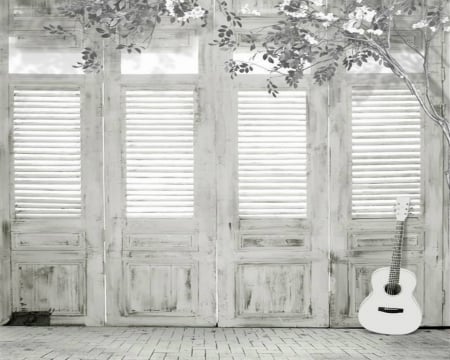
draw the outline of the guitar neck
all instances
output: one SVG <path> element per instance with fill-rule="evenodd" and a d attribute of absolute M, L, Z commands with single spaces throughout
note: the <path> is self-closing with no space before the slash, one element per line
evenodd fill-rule
<path fill-rule="evenodd" d="M 402 248 L 404 232 L 404 227 L 405 221 L 396 221 L 395 237 L 395 241 L 390 268 L 389 281 L 390 284 L 398 284 L 399 282 L 400 269 L 401 265 Z"/>

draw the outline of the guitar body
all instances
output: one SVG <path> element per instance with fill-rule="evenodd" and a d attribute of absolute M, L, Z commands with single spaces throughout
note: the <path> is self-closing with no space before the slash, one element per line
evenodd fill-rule
<path fill-rule="evenodd" d="M 389 278 L 390 267 L 383 267 L 373 272 L 371 279 L 372 291 L 366 299 L 361 303 L 358 314 L 359 323 L 368 330 L 377 333 L 384 334 L 401 335 L 413 332 L 420 326 L 422 319 L 422 312 L 413 294 L 416 284 L 416 278 L 414 273 L 401 267 L 399 279 L 400 291 L 397 295 L 391 295 L 386 292 L 385 288 Z"/>

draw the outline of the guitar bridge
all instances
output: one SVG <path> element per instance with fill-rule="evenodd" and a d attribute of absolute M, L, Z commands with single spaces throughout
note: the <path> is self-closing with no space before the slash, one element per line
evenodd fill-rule
<path fill-rule="evenodd" d="M 378 311 L 388 313 L 403 313 L 404 309 L 402 308 L 398 308 L 382 307 L 378 307 Z"/>

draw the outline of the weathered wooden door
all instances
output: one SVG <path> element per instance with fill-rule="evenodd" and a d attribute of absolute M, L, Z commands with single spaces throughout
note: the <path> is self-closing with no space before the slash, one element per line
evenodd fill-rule
<path fill-rule="evenodd" d="M 214 119 L 211 113 L 211 92 L 208 88 L 208 70 L 185 75 L 169 74 L 121 75 L 120 57 L 113 48 L 105 70 L 109 75 L 106 81 L 105 126 L 106 227 L 107 325 L 151 325 L 210 326 L 216 324 L 215 233 Z M 179 48 L 182 38 L 188 46 L 196 41 L 195 33 L 185 30 L 176 44 Z M 161 37 L 162 46 L 169 46 L 167 42 L 176 40 L 176 34 L 168 35 L 162 30 L 155 38 Z M 199 67 L 204 68 L 206 64 L 200 60 Z M 188 69 L 194 73 L 198 69 Z"/>
<path fill-rule="evenodd" d="M 40 12 L 43 2 L 25 2 L 1 1 L 0 6 L 0 181 L 1 185 L 0 216 L 2 231 L 0 242 L 0 324 L 8 319 L 12 312 L 53 310 L 52 323 L 99 325 L 104 324 L 103 239 L 103 227 L 102 116 L 101 112 L 102 90 L 98 75 L 77 73 L 71 66 L 54 58 L 55 49 L 78 53 L 79 47 L 91 43 L 75 32 L 75 36 L 49 40 L 42 31 L 43 24 L 51 23 L 55 18 L 46 11 Z M 73 22 L 61 23 L 75 30 Z"/>
<path fill-rule="evenodd" d="M 264 76 L 252 75 L 222 84 L 227 90 L 222 107 L 217 110 L 218 196 L 218 278 L 219 326 L 328 326 L 328 230 L 327 223 L 328 203 L 327 172 L 327 89 L 309 85 L 298 89 L 283 89 L 277 99 L 267 96 Z"/>
<path fill-rule="evenodd" d="M 10 240 L 11 252 L 11 279 L 4 284 L 11 287 L 11 311 L 34 311 L 53 310 L 52 323 L 99 325 L 103 324 L 104 303 L 103 278 L 103 250 L 102 227 L 103 209 L 101 201 L 102 185 L 101 143 L 102 133 L 101 117 L 95 116 L 101 92 L 91 78 L 79 77 L 70 79 L 45 75 L 31 76 L 9 76 L 9 93 L 5 95 L 9 102 L 9 121 L 5 121 L 8 129 L 10 169 L 8 182 L 11 190 L 8 197 L 10 206 L 9 221 L 4 224 L 5 235 Z"/>
<path fill-rule="evenodd" d="M 402 266 L 411 270 L 417 275 L 417 286 L 415 295 L 424 313 L 422 325 L 438 326 L 442 324 L 443 308 L 442 254 L 445 204 L 443 169 L 444 149 L 440 129 L 425 117 L 417 101 L 402 84 L 391 75 L 380 74 L 367 76 L 358 74 L 336 83 L 337 88 L 332 88 L 330 137 L 331 157 L 331 274 L 331 326 L 358 326 L 357 313 L 359 305 L 370 290 L 370 278 L 373 270 L 383 266 L 389 266 L 395 235 L 395 219 L 394 212 L 395 200 L 398 195 L 411 196 L 413 210 L 407 221 Z"/>

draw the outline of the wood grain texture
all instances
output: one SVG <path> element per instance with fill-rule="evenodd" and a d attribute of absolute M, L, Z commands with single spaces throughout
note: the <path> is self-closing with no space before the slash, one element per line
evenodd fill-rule
<path fill-rule="evenodd" d="M 55 315 L 62 319 L 66 316 L 66 323 L 70 323 L 72 316 L 77 322 L 86 320 L 86 260 L 83 252 L 65 251 L 40 251 L 13 251 L 12 261 L 13 305 L 13 311 L 33 311 L 55 309 Z"/>
<path fill-rule="evenodd" d="M 197 270 L 191 265 L 154 265 L 138 263 L 126 263 L 127 287 L 127 316 L 143 315 L 147 315 L 151 316 L 153 314 L 173 316 L 192 316 L 195 310 L 193 306 L 196 301 L 197 292 L 196 286 L 192 287 L 192 279 L 198 277 Z"/>
<path fill-rule="evenodd" d="M 105 302 L 98 299 L 104 299 L 105 290 L 104 271 L 104 241 L 103 226 L 104 216 L 103 195 L 103 138 L 104 134 L 103 125 L 103 93 L 102 86 L 103 72 L 84 75 L 84 85 L 85 91 L 82 103 L 82 137 L 83 141 L 82 151 L 83 167 L 82 190 L 85 209 L 84 225 L 86 233 L 85 237 L 86 265 L 86 316 L 86 325 L 99 326 L 105 324 Z M 84 38 L 84 46 L 93 48 L 102 55 L 102 42 L 96 39 L 94 34 L 90 33 Z"/>
<path fill-rule="evenodd" d="M 349 263 L 349 274 L 352 292 L 349 309 L 351 316 L 357 316 L 357 312 L 360 304 L 369 294 L 372 291 L 370 282 L 372 273 L 374 271 L 381 267 L 385 266 L 385 262 L 378 260 L 366 259 L 357 259 L 358 263 Z M 426 294 L 424 288 L 424 268 L 420 258 L 415 258 L 409 259 L 408 264 L 401 265 L 402 267 L 412 271 L 416 274 L 417 282 L 417 286 L 414 292 L 414 296 L 423 310 L 426 299 Z"/>
<path fill-rule="evenodd" d="M 356 319 L 358 302 L 362 299 L 368 290 L 370 272 L 376 268 L 375 263 L 385 267 L 390 264 L 392 238 L 395 228 L 394 219 L 374 219 L 352 218 L 350 214 L 351 180 L 349 167 L 351 150 L 350 146 L 351 94 L 343 89 L 342 82 L 338 86 L 332 87 L 331 118 L 331 184 L 336 189 L 332 191 L 331 216 L 331 227 L 333 236 L 331 240 L 331 286 L 332 292 L 330 301 L 332 326 L 350 326 L 359 325 Z M 422 294 L 440 294 L 442 286 L 442 267 L 441 258 L 443 215 L 443 179 L 435 174 L 442 174 L 443 148 L 441 136 L 435 129 L 433 124 L 421 114 L 422 118 L 421 157 L 420 166 L 421 178 L 420 183 L 422 196 L 418 203 L 421 207 L 421 216 L 408 219 L 406 227 L 404 257 L 404 264 L 411 267 L 418 277 L 417 296 L 424 314 L 423 325 L 440 325 L 442 321 L 442 300 L 440 295 L 428 297 Z M 391 75 L 390 79 L 385 75 L 372 75 L 373 88 L 379 89 L 400 87 L 404 86 Z M 368 86 L 366 80 L 350 76 L 346 78 L 349 84 Z M 432 282 L 425 280 L 429 278 L 437 279 Z"/>
<path fill-rule="evenodd" d="M 43 250 L 41 249 L 54 250 L 62 249 L 71 250 L 76 250 L 80 249 L 85 245 L 84 234 L 76 233 L 71 234 L 69 233 L 21 233 L 15 232 L 11 234 L 12 240 L 12 248 L 15 250 Z"/>
<path fill-rule="evenodd" d="M 1 186 L 0 197 L 0 222 L 2 227 L 0 235 L 0 282 L 2 285 L 0 288 L 0 325 L 8 320 L 11 313 L 11 297 L 10 246 L 10 215 L 9 211 L 10 167 L 10 157 L 9 140 L 10 128 L 8 119 L 9 117 L 9 87 L 8 83 L 9 55 L 8 29 L 9 21 L 9 1 L 2 1 L 0 4 L 0 92 L 2 95 L 0 98 L 0 124 L 0 182 Z"/>
<path fill-rule="evenodd" d="M 23 311 L 42 311 L 54 309 L 54 315 L 83 315 L 84 311 L 84 268 L 77 264 L 37 264 L 15 263 L 17 280 L 19 285 L 17 296 L 14 300 L 13 307 L 18 310 Z"/>
<path fill-rule="evenodd" d="M 12 297 L 15 309 L 23 308 L 29 311 L 55 307 L 55 314 L 52 318 L 52 323 L 67 324 L 100 325 L 104 324 L 104 301 L 98 301 L 104 298 L 103 263 L 103 204 L 101 199 L 103 179 L 102 162 L 102 96 L 99 75 L 82 75 L 76 76 L 35 74 L 37 75 L 11 75 L 9 79 L 11 90 L 19 88 L 25 91 L 35 89 L 49 91 L 67 88 L 79 90 L 80 114 L 81 158 L 81 208 L 82 212 L 80 218 L 57 220 L 51 217 L 44 220 L 37 219 L 16 219 L 11 226 L 14 249 L 11 256 L 11 262 L 13 267 L 12 282 Z M 87 38 L 85 44 L 95 48 L 99 47 Z M 14 199 L 10 198 L 10 203 L 13 210 Z"/>
<path fill-rule="evenodd" d="M 287 316 L 292 317 L 299 316 L 304 317 L 309 315 L 310 307 L 309 301 L 311 289 L 311 271 L 310 264 L 238 264 L 236 269 L 237 283 L 236 306 L 238 316 L 250 315 L 255 316 Z"/>
<path fill-rule="evenodd" d="M 450 230 L 449 193 L 448 186 L 444 186 L 445 209 L 443 219 L 443 299 L 444 302 L 443 307 L 443 326 L 450 326 L 450 303 L 449 299 L 450 293 Z M 445 114 L 448 120 L 450 117 L 450 77 L 447 75 L 444 83 L 444 92 Z M 446 50 L 444 54 L 444 60 L 447 65 L 446 70 L 448 70 L 450 66 L 450 33 L 445 33 L 444 38 L 444 46 Z M 444 169 L 448 170 L 450 165 L 449 146 L 445 141 L 444 162 Z M 446 11 L 450 11 L 450 3 L 447 2 L 446 7 Z"/>
<path fill-rule="evenodd" d="M 218 281 L 219 305 L 219 326 L 263 326 L 267 325 L 286 326 L 326 326 L 328 322 L 328 299 L 320 294 L 328 293 L 327 276 L 327 198 L 328 194 L 326 178 L 322 174 L 328 170 L 327 149 L 327 123 L 322 120 L 327 118 L 327 108 L 322 105 L 327 102 L 326 89 L 307 87 L 300 89 L 307 92 L 307 147 L 309 155 L 307 162 L 307 219 L 291 218 L 238 218 L 238 201 L 237 191 L 239 184 L 237 161 L 238 141 L 238 108 L 237 104 L 238 90 L 264 90 L 264 76 L 252 75 L 231 83 L 222 77 L 219 84 L 225 90 L 222 95 L 229 110 L 217 109 L 218 136 L 216 140 L 218 157 L 218 241 L 219 277 Z"/>
<path fill-rule="evenodd" d="M 214 119 L 212 115 L 211 88 L 209 77 L 213 70 L 208 54 L 211 48 L 208 44 L 212 24 L 208 29 L 198 34 L 201 48 L 199 62 L 201 75 L 120 75 L 120 54 L 112 48 L 108 48 L 105 70 L 108 75 L 105 81 L 105 127 L 106 225 L 107 311 L 107 324 L 114 325 L 212 325 L 216 324 L 215 313 L 215 231 Z M 161 216 L 145 219 L 141 216 L 127 217 L 125 209 L 126 189 L 126 175 L 125 116 L 126 99 L 122 96 L 127 89 L 150 91 L 188 91 L 193 97 L 193 168 L 193 216 L 182 218 Z M 145 177 L 151 179 L 156 175 L 146 168 Z M 150 152 L 142 153 L 142 160 L 154 155 Z M 145 146 L 154 146 L 151 138 Z M 155 106 L 154 101 L 144 106 Z"/>

